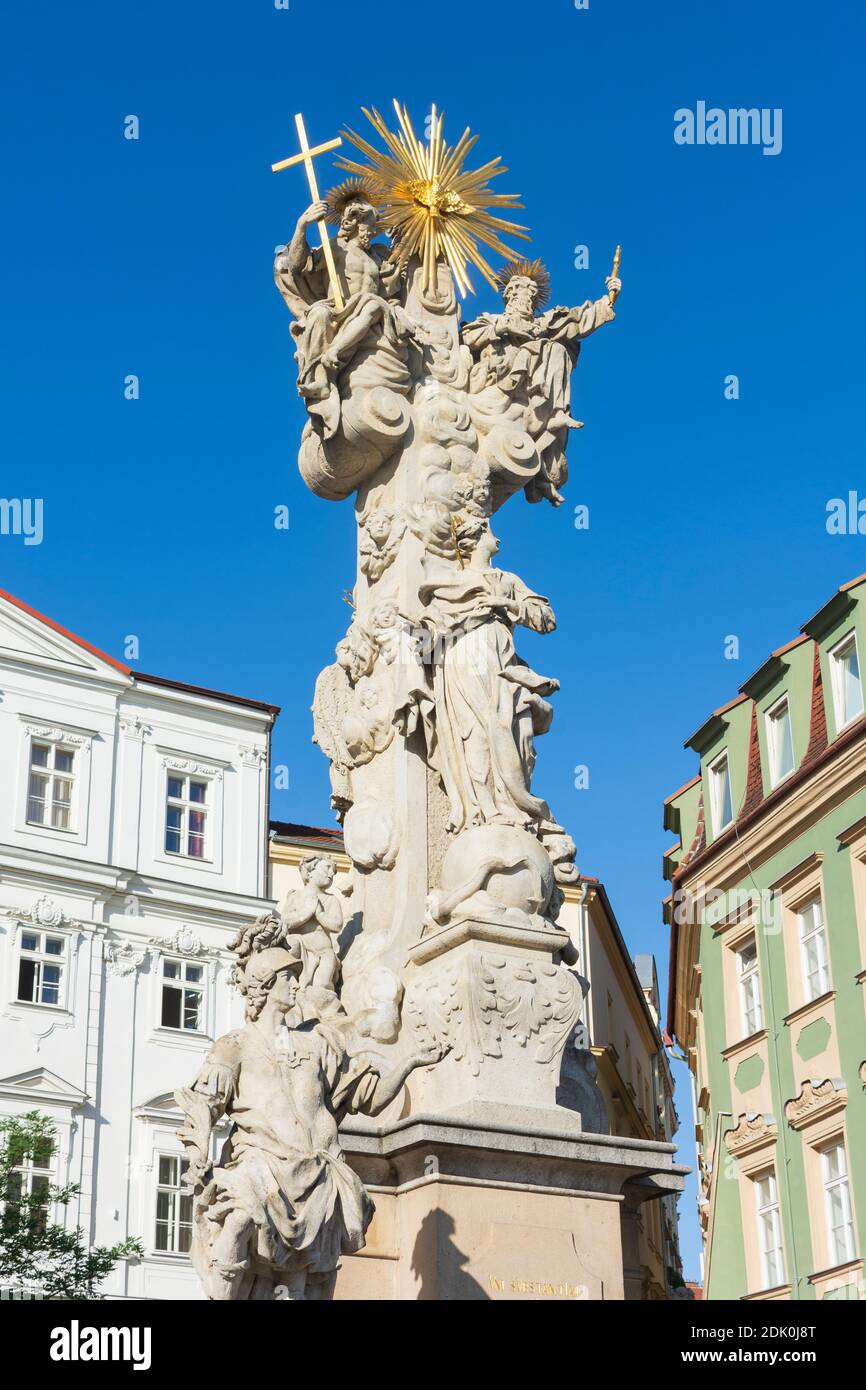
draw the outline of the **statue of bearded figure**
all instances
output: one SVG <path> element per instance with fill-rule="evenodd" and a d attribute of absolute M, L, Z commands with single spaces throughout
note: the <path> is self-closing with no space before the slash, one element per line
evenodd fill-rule
<path fill-rule="evenodd" d="M 505 268 L 500 278 L 505 309 L 503 314 L 483 314 L 462 328 L 461 338 L 476 359 L 470 375 L 470 393 L 487 396 L 491 408 L 500 394 L 509 405 L 519 402 L 523 409 L 523 426 L 535 442 L 541 462 L 540 471 L 525 488 L 528 500 L 537 501 L 546 496 L 555 506 L 563 501 L 560 489 L 567 479 L 566 448 L 569 430 L 581 427 L 571 416 L 571 373 L 578 360 L 581 342 L 603 324 L 614 320 L 613 301 L 621 290 L 621 281 L 615 276 L 606 277 L 607 292 L 600 298 L 569 309 L 561 305 L 541 314 L 535 312 L 544 304 L 548 289 L 548 275 L 540 263 L 515 262 Z"/>
<path fill-rule="evenodd" d="M 360 191 L 354 190 L 311 205 L 299 218 L 292 240 L 275 255 L 274 275 L 278 289 L 294 317 L 292 332 L 297 344 L 298 388 L 312 418 L 320 420 L 324 440 L 332 438 L 340 426 L 340 397 L 337 378 L 366 347 L 376 354 L 375 374 L 357 385 L 386 385 L 405 393 L 410 380 L 406 364 L 414 328 L 398 301 L 402 285 L 400 268 L 389 261 L 389 247 L 373 240 L 379 230 L 377 211 Z M 339 221 L 339 229 L 332 243 L 333 257 L 346 301 L 341 311 L 335 307 L 323 251 L 309 245 L 306 228 L 323 219 Z"/>

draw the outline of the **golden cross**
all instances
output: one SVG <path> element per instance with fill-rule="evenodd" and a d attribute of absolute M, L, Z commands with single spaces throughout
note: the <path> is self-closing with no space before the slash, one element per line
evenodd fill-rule
<path fill-rule="evenodd" d="M 338 138 L 311 148 L 308 143 L 303 117 L 300 113 L 295 115 L 295 121 L 301 153 L 271 165 L 273 173 L 300 163 L 304 164 L 312 201 L 315 203 L 321 201 L 313 163 L 315 157 L 330 151 L 341 145 L 343 140 Z M 344 303 L 336 266 L 325 220 L 321 219 L 317 224 L 335 307 L 339 313 L 344 309 Z"/>

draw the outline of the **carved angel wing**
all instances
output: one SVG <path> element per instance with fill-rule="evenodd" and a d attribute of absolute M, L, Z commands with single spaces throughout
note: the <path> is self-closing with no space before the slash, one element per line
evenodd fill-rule
<path fill-rule="evenodd" d="M 349 755 L 341 733 L 341 724 L 349 710 L 352 698 L 352 689 L 345 671 L 338 663 L 333 663 L 322 671 L 317 680 L 312 708 L 314 729 L 313 739 L 329 759 L 336 770 L 347 774 L 351 766 Z"/>

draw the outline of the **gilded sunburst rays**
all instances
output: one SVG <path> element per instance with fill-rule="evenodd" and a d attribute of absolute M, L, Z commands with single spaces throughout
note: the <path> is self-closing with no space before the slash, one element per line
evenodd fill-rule
<path fill-rule="evenodd" d="M 426 145 L 417 138 L 407 109 L 394 102 L 400 130 L 391 132 L 377 110 L 361 109 L 385 144 L 387 152 L 380 151 L 350 129 L 341 133 L 367 157 L 368 163 L 345 159 L 336 160 L 339 167 L 362 178 L 373 194 L 383 226 L 394 242 L 394 258 L 402 267 L 416 255 L 423 266 L 423 288 L 426 295 L 435 291 L 438 258 L 446 259 L 462 296 L 474 289 L 467 269 L 473 264 L 495 290 L 498 278 L 479 248 L 479 242 L 510 260 L 517 253 L 501 239 L 503 234 L 528 240 L 528 228 L 495 215 L 489 209 L 522 208 L 518 195 L 492 192 L 488 181 L 507 171 L 498 157 L 478 169 L 465 170 L 465 161 L 478 139 L 467 128 L 455 146 L 448 146 L 443 139 L 443 116 L 433 107 L 428 123 L 429 137 Z"/>
<path fill-rule="evenodd" d="M 345 209 L 350 203 L 358 201 L 366 202 L 375 207 L 376 203 L 376 192 L 365 180 L 354 178 L 346 180 L 326 193 L 325 200 L 327 206 L 326 221 L 333 226 L 339 226 Z"/>

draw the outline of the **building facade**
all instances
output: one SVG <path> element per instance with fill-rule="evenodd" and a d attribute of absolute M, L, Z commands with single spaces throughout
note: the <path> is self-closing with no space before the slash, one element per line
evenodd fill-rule
<path fill-rule="evenodd" d="M 707 1298 L 797 1300 L 864 1297 L 862 1255 L 866 1216 L 866 730 L 861 661 L 866 635 L 866 575 L 840 589 L 803 627 L 798 637 L 774 652 L 731 701 L 714 712 L 687 742 L 701 760 L 698 773 L 665 802 L 665 826 L 680 838 L 664 858 L 673 889 L 665 906 L 672 936 L 668 1028 L 684 1050 L 693 1078 Z"/>
<path fill-rule="evenodd" d="M 596 880 L 586 879 L 564 889 L 565 901 L 558 920 L 567 930 L 578 953 L 577 970 L 586 993 L 580 1025 L 595 1057 L 605 1113 L 600 1117 L 604 1131 L 625 1137 L 672 1142 L 679 1123 L 673 1103 L 673 1081 L 659 1026 L 659 995 L 653 957 L 631 959 L 603 885 Z M 644 1186 L 626 1194 L 621 1209 L 626 1299 L 664 1299 L 682 1285 L 676 1194 Z M 289 891 L 301 887 L 300 864 L 308 854 L 328 854 L 334 858 L 345 884 L 352 869 L 337 826 L 332 829 L 272 822 L 270 846 L 270 896 L 280 903 Z M 569 1075 L 567 1052 L 562 1081 L 562 1102 L 568 1104 Z M 584 1097 L 575 1094 L 574 1103 L 579 1106 Z"/>
<path fill-rule="evenodd" d="M 228 943 L 238 927 L 266 909 L 269 746 L 276 707 L 135 672 L 6 594 L 0 596 L 0 1115 L 41 1111 L 54 1121 L 58 1140 L 52 1151 L 30 1156 L 18 1176 L 22 1186 L 79 1183 L 80 1196 L 52 1217 L 83 1229 L 86 1242 L 111 1245 L 129 1235 L 142 1239 L 145 1257 L 121 1264 L 104 1287 L 111 1297 L 198 1298 L 199 1288 L 188 1258 L 191 1201 L 179 1190 L 183 1164 L 173 1090 L 193 1077 L 214 1038 L 244 1021 L 239 996 L 230 988 Z"/>
<path fill-rule="evenodd" d="M 172 1092 L 192 1078 L 215 1038 L 244 1021 L 228 945 L 235 931 L 300 885 L 300 863 L 310 853 L 328 853 L 348 875 L 340 830 L 268 822 L 268 750 L 277 707 L 136 672 L 7 594 L 0 594 L 0 990 L 0 1115 L 44 1112 L 57 1127 L 54 1149 L 30 1156 L 18 1174 L 21 1185 L 78 1183 L 81 1195 L 51 1218 L 82 1228 L 87 1241 L 109 1246 L 130 1235 L 142 1240 L 144 1256 L 121 1264 L 102 1288 L 112 1298 L 199 1299 L 202 1293 L 190 1263 L 191 1200 L 180 1188 L 185 1163 L 176 1132 L 181 1118 Z M 604 1110 L 599 1126 L 624 1137 L 672 1141 L 677 1125 L 670 1070 L 658 1027 L 658 990 L 652 957 L 631 961 L 602 883 L 586 879 L 568 890 L 561 918 L 575 944 L 586 994 L 581 1025 L 595 1057 Z M 681 1276 L 674 1196 L 647 1183 L 626 1194 L 621 1208 L 626 1297 L 667 1298 Z"/>

